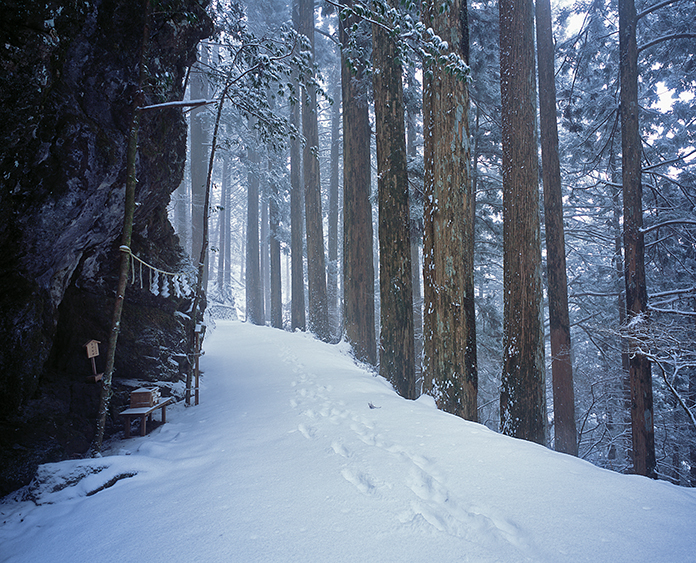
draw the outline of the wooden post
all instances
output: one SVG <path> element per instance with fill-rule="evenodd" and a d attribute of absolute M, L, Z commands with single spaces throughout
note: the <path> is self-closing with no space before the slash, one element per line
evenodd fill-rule
<path fill-rule="evenodd" d="M 199 393 L 200 379 L 200 360 L 202 344 L 202 339 L 205 332 L 205 323 L 198 323 L 195 328 L 195 362 L 194 366 L 195 384 L 195 405 L 199 405 L 200 391 Z"/>
<path fill-rule="evenodd" d="M 195 405 L 199 405 L 199 389 L 200 369 L 199 362 L 200 358 L 201 340 L 201 334 L 197 330 L 195 337 L 196 341 L 195 348 L 196 352 L 195 365 Z"/>
<path fill-rule="evenodd" d="M 103 373 L 98 375 L 97 371 L 95 358 L 99 355 L 99 347 L 100 341 L 95 340 L 91 340 L 84 344 L 88 357 L 91 361 L 93 375 L 87 378 L 87 382 L 91 382 L 95 383 L 99 381 L 103 378 Z"/>

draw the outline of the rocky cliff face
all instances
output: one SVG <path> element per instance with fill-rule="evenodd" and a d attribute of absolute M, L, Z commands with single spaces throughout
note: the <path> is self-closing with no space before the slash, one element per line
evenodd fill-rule
<path fill-rule="evenodd" d="M 139 49 L 145 22 L 144 0 L 45 1 L 37 3 L 9 0 L 0 9 L 0 169 L 0 495 L 25 483 L 37 463 L 85 452 L 93 435 L 100 385 L 85 383 L 92 370 L 82 345 L 93 338 L 107 343 L 118 271 L 118 248 L 123 218 L 126 146 L 138 76 Z M 187 262 L 165 212 L 171 192 L 181 183 L 186 151 L 186 126 L 180 110 L 170 109 L 144 113 L 141 122 L 133 251 L 152 264 L 169 271 L 181 270 Z M 185 299 L 164 298 L 130 286 L 126 298 L 116 363 L 116 378 L 176 381 L 186 342 L 186 317 L 180 313 L 190 305 Z M 147 104 L 182 99 L 185 73 L 195 59 L 195 44 L 213 31 L 202 0 L 153 0 L 148 58 Z M 110 429 L 119 428 L 115 417 Z"/>

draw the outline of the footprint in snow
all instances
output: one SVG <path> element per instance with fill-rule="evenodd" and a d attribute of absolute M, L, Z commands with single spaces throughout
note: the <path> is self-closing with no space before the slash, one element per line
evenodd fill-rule
<path fill-rule="evenodd" d="M 350 454 L 343 444 L 339 442 L 335 441 L 334 440 L 331 445 L 334 452 L 339 455 L 345 458 L 351 457 L 350 456 Z"/>
<path fill-rule="evenodd" d="M 298 430 L 308 439 L 313 439 L 316 433 L 314 428 L 306 426 L 305 424 L 301 424 L 298 426 Z"/>
<path fill-rule="evenodd" d="M 353 470 L 349 468 L 344 468 L 341 472 L 342 476 L 349 482 L 355 486 L 362 494 L 372 494 L 375 490 L 375 486 L 367 475 L 361 472 Z"/>

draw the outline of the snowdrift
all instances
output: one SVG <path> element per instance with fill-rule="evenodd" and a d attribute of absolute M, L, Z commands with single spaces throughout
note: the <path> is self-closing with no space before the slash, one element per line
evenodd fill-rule
<path fill-rule="evenodd" d="M 499 435 L 481 426 L 438 411 L 428 396 L 412 402 L 398 397 L 386 381 L 354 363 L 345 345 L 330 346 L 305 335 L 224 320 L 206 340 L 201 406 L 185 408 L 180 404 L 169 409 L 167 423 L 146 436 L 114 443 L 102 458 L 43 465 L 34 483 L 0 503 L 0 562 L 212 561 L 329 563 L 334 562 L 626 562 L 643 561 L 677 562 L 696 561 L 696 491 L 640 477 L 619 475 L 537 445 Z"/>

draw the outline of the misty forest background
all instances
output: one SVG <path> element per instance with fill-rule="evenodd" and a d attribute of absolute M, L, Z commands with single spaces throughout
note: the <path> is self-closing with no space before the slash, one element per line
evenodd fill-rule
<path fill-rule="evenodd" d="M 309 331 L 325 342 L 348 341 L 357 360 L 373 367 L 406 399 L 429 393 L 441 409 L 502 433 L 542 444 L 618 472 L 641 474 L 686 486 L 696 486 L 696 186 L 696 32 L 694 0 L 583 0 L 551 4 L 547 1 L 357 0 L 145 0 L 141 3 L 108 1 L 23 9 L 7 20 L 3 84 L 2 222 L 3 259 L 0 299 L 7 314 L 0 327 L 13 345 L 0 352 L 3 437 L 5 492 L 27 483 L 38 463 L 101 450 L 102 439 L 123 429 L 118 414 L 133 387 L 155 382 L 169 395 L 182 393 L 178 381 L 191 385 L 201 320 L 236 319 L 280 329 Z M 101 339 L 103 381 L 84 381 L 84 341 Z"/>
<path fill-rule="evenodd" d="M 219 124 L 210 195 L 210 245 L 206 267 L 208 309 L 215 318 L 235 317 L 287 329 L 308 328 L 327 341 L 363 342 L 345 323 L 364 323 L 371 315 L 348 310 L 346 268 L 357 269 L 350 213 L 360 172 L 368 172 L 371 225 L 362 225 L 361 246 L 369 249 L 373 264 L 359 275 L 374 270 L 374 342 L 383 348 L 380 273 L 391 259 L 380 255 L 385 217 L 399 206 L 382 201 L 382 169 L 378 163 L 380 120 L 389 119 L 380 112 L 376 79 L 387 80 L 377 69 L 378 33 L 385 32 L 402 67 L 404 137 L 415 353 L 412 389 L 400 388 L 403 373 L 389 374 L 383 351 L 364 350 L 356 356 L 379 367 L 404 396 L 442 392 L 421 368 L 424 343 L 424 295 L 428 296 L 428 256 L 435 252 L 426 239 L 424 284 L 424 234 L 431 224 L 435 158 L 424 143 L 424 87 L 439 81 L 420 20 L 427 21 L 427 5 L 377 3 L 340 14 L 336 2 L 263 2 L 213 4 L 217 35 L 199 45 L 197 64 L 191 69 L 187 99 L 226 100 Z M 553 6 L 554 116 L 557 120 L 569 321 L 577 455 L 600 466 L 623 472 L 633 472 L 630 361 L 640 354 L 652 364 L 653 420 L 656 475 L 681 485 L 696 485 L 694 314 L 694 92 L 696 85 L 692 2 L 642 3 L 637 7 L 638 115 L 642 177 L 642 226 L 644 266 L 648 298 L 643 311 L 627 313 L 623 227 L 621 79 L 619 8 L 615 2 L 595 1 Z M 501 431 L 501 391 L 506 392 L 504 353 L 512 346 L 505 338 L 503 294 L 508 293 L 503 263 L 506 216 L 501 86 L 500 21 L 497 2 L 449 3 L 445 15 L 468 23 L 468 52 L 455 50 L 472 68 L 466 78 L 443 72 L 468 86 L 468 158 L 464 179 L 475 198 L 459 212 L 464 223 L 471 223 L 474 320 L 459 321 L 475 332 L 476 408 L 463 415 Z M 211 105 L 188 112 L 190 152 L 184 181 L 172 197 L 169 212 L 177 233 L 193 257 L 201 247 L 205 179 L 217 106 Z M 541 172 L 531 180 L 540 200 L 524 210 L 541 229 L 545 363 L 544 397 L 533 399 L 545 409 L 543 438 L 532 438 L 554 447 L 555 417 L 547 285 L 553 274 L 546 246 L 550 227 L 543 202 Z M 368 156 L 356 157 L 354 128 L 359 127 L 355 106 L 368 112 Z M 468 282 L 463 269 L 457 270 L 461 286 Z M 324 283 L 325 298 L 312 295 Z M 318 189 L 317 201 L 301 203 Z M 451 41 L 451 24 L 440 37 Z M 525 305 L 509 305 L 517 316 Z M 313 236 L 320 236 L 319 257 Z"/>

